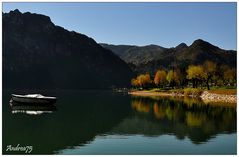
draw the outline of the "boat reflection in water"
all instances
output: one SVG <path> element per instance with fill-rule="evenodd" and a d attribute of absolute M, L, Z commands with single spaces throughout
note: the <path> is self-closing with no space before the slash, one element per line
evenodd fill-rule
<path fill-rule="evenodd" d="M 12 114 L 21 113 L 32 115 L 39 115 L 45 113 L 52 113 L 57 110 L 55 105 L 50 105 L 29 103 L 22 103 L 10 100 L 10 105 L 12 112 Z"/>

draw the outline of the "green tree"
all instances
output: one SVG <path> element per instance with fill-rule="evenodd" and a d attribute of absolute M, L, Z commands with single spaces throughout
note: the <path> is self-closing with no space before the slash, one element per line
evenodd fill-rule
<path fill-rule="evenodd" d="M 171 87 L 173 87 L 179 83 L 179 78 L 176 72 L 172 70 L 171 69 L 168 73 L 166 78 L 169 83 Z"/>
<path fill-rule="evenodd" d="M 217 69 L 217 75 L 219 76 L 220 80 L 221 81 L 222 81 L 221 85 L 225 85 L 224 86 L 228 83 L 226 77 L 224 77 L 225 73 L 228 69 L 229 69 L 231 68 L 227 65 L 223 64 Z"/>
<path fill-rule="evenodd" d="M 215 75 L 217 67 L 216 63 L 210 61 L 206 61 L 203 65 L 203 69 L 205 81 L 206 81 L 207 89 L 210 90 L 209 81 L 213 79 L 211 78 Z"/>
<path fill-rule="evenodd" d="M 227 82 L 227 84 L 234 85 L 236 81 L 236 69 L 234 68 L 229 68 L 225 70 L 224 73 L 224 78 Z"/>
<path fill-rule="evenodd" d="M 184 84 L 186 80 L 186 73 L 181 70 L 178 68 L 175 70 L 176 74 L 176 79 L 182 88 L 183 88 Z"/>

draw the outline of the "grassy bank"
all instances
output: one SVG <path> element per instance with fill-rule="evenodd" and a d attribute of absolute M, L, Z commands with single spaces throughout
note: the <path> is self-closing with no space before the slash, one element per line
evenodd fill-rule
<path fill-rule="evenodd" d="M 237 94 L 237 90 L 235 89 L 212 89 L 207 91 L 210 93 L 217 94 L 233 95 L 236 95 Z"/>
<path fill-rule="evenodd" d="M 153 88 L 155 89 L 145 90 L 132 90 L 131 89 L 130 94 L 134 94 L 141 95 L 139 94 L 146 95 L 156 95 L 161 96 L 159 95 L 166 96 L 191 96 L 193 97 L 200 96 L 200 95 L 203 91 L 203 90 L 195 88 L 176 89 L 159 89 Z"/>

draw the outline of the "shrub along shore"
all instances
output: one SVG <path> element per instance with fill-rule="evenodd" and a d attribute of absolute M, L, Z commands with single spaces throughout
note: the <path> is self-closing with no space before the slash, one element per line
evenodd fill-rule
<path fill-rule="evenodd" d="M 146 96 L 144 97 L 151 96 L 164 96 L 183 97 L 188 97 L 201 98 L 205 103 L 212 102 L 218 102 L 235 103 L 237 102 L 236 95 L 236 89 L 225 89 L 211 90 L 211 91 L 199 89 L 191 88 L 186 88 L 184 89 L 163 90 L 154 89 L 150 90 L 132 90 L 128 92 L 130 95 L 141 96 Z"/>

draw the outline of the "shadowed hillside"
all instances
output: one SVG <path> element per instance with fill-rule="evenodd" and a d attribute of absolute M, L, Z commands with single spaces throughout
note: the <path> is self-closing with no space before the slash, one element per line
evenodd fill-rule
<path fill-rule="evenodd" d="M 221 64 L 225 64 L 235 68 L 236 66 L 236 51 L 230 50 L 224 50 L 209 43 L 200 39 L 193 41 L 192 45 L 188 46 L 184 43 L 182 43 L 177 46 L 173 48 L 163 48 L 159 46 L 155 45 L 150 45 L 141 47 L 137 46 L 130 46 L 124 45 L 124 48 L 122 48 L 122 45 L 116 45 L 100 44 L 104 47 L 111 50 L 122 59 L 130 65 L 133 70 L 139 73 L 143 73 L 147 72 L 154 73 L 158 69 L 169 69 L 173 67 L 179 67 L 182 69 L 186 68 L 189 64 L 203 64 L 206 60 L 210 60 L 216 63 Z"/>
<path fill-rule="evenodd" d="M 19 10 L 15 10 L 8 13 L 3 13 L 3 88 L 15 88 L 40 89 L 45 89 L 49 88 L 53 89 L 58 88 L 66 89 L 99 88 L 125 87 L 129 86 L 132 75 L 132 72 L 127 64 L 117 56 L 110 51 L 102 47 L 93 40 L 85 35 L 73 31 L 71 32 L 53 24 L 48 16 L 33 14 L 28 12 L 24 13 L 19 12 Z"/>

